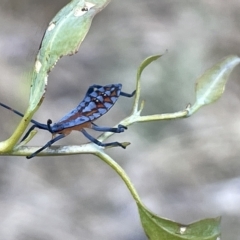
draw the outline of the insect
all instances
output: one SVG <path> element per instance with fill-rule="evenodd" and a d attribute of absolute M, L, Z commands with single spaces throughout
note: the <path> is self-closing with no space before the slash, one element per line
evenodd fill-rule
<path fill-rule="evenodd" d="M 125 146 L 118 142 L 103 143 L 99 141 L 89 134 L 84 128 L 90 128 L 96 130 L 96 131 L 120 133 L 124 131 L 127 127 L 119 124 L 117 128 L 105 127 L 101 127 L 92 122 L 107 113 L 110 109 L 116 102 L 120 96 L 129 97 L 129 98 L 135 95 L 135 90 L 130 94 L 121 91 L 122 87 L 122 84 L 111 84 L 104 86 L 98 85 L 94 85 L 90 86 L 84 98 L 75 109 L 74 109 L 67 114 L 60 120 L 53 124 L 51 119 L 47 119 L 47 124 L 43 124 L 36 121 L 32 119 L 31 121 L 33 124 L 27 132 L 21 141 L 21 142 L 25 140 L 28 136 L 30 132 L 37 128 L 49 131 L 52 135 L 52 139 L 48 142 L 42 147 L 27 157 L 29 159 L 35 156 L 40 152 L 49 147 L 54 143 L 59 140 L 70 134 L 74 130 L 82 132 L 84 136 L 94 143 L 98 145 L 103 147 L 110 146 L 119 146 L 125 149 Z M 12 111 L 18 115 L 23 117 L 23 114 L 11 108 L 4 104 L 0 103 L 0 107 L 1 106 Z"/>

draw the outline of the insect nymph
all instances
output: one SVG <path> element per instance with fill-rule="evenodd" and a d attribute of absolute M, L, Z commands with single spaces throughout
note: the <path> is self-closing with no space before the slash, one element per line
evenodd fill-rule
<path fill-rule="evenodd" d="M 87 138 L 92 142 L 98 145 L 103 147 L 110 146 L 119 146 L 125 148 L 121 143 L 117 142 L 103 143 L 99 141 L 90 135 L 84 128 L 90 128 L 96 130 L 96 131 L 120 133 L 127 129 L 125 126 L 119 124 L 117 128 L 105 127 L 100 127 L 92 122 L 97 119 L 109 111 L 110 109 L 116 102 L 120 96 L 129 97 L 134 96 L 135 92 L 134 90 L 131 94 L 120 91 L 122 88 L 122 84 L 113 84 L 104 86 L 98 85 L 94 85 L 90 86 L 84 98 L 75 109 L 74 109 L 57 122 L 53 124 L 50 118 L 45 125 L 34 120 L 30 120 L 33 124 L 27 132 L 21 141 L 25 140 L 33 129 L 37 128 L 49 131 L 52 135 L 52 139 L 48 142 L 42 147 L 27 157 L 28 159 L 33 157 L 43 150 L 51 146 L 55 142 L 63 138 L 69 134 L 74 130 L 82 132 L 86 138 Z M 23 114 L 9 107 L 4 104 L 0 103 L 0 106 L 6 108 L 23 117 Z"/>

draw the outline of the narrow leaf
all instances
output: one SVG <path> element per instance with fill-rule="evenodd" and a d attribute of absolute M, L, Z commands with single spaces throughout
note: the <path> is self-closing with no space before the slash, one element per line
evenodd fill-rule
<path fill-rule="evenodd" d="M 225 86 L 230 74 L 236 65 L 240 63 L 240 58 L 237 56 L 232 55 L 225 58 L 216 64 L 211 68 L 204 73 L 197 81 L 195 90 L 196 94 L 196 100 L 194 104 L 189 110 L 189 115 L 190 115 L 195 112 L 201 107 L 205 105 L 207 105 L 214 102 L 220 98 L 224 92 Z"/>
<path fill-rule="evenodd" d="M 181 239 L 189 240 L 217 240 L 220 235 L 220 217 L 217 218 L 205 219 L 187 225 L 175 222 L 167 219 L 161 218 L 154 214 L 148 210 L 142 205 L 138 202 L 138 208 L 142 224 L 142 225 L 149 240 L 183 240 Z"/>
<path fill-rule="evenodd" d="M 154 55 L 145 59 L 140 65 L 137 72 L 136 90 L 135 98 L 132 113 L 135 114 L 138 112 L 138 108 L 140 95 L 141 87 L 140 81 L 143 70 L 151 63 L 161 57 L 163 55 Z"/>
<path fill-rule="evenodd" d="M 145 59 L 141 64 L 138 69 L 137 74 L 137 80 L 139 81 L 141 77 L 141 75 L 143 71 L 148 65 L 154 61 L 155 61 L 163 55 L 154 55 L 152 56 L 151 56 Z"/>

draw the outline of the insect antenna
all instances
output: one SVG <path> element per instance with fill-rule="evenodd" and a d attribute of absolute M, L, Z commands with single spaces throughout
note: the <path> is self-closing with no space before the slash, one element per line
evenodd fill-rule
<path fill-rule="evenodd" d="M 30 122 L 33 123 L 33 124 L 24 136 L 22 140 L 21 141 L 21 142 L 27 138 L 31 131 L 35 128 L 37 128 L 47 130 L 51 132 L 50 130 L 51 128 L 50 124 L 52 123 L 49 123 L 49 125 L 43 124 L 36 121 L 32 119 L 31 118 Z M 24 117 L 24 114 L 23 114 L 16 110 L 2 103 L 0 103 L 0 107 L 1 106 L 9 110 L 22 117 Z"/>
<path fill-rule="evenodd" d="M 92 142 L 99 146 L 103 147 L 114 146 L 119 146 L 125 149 L 127 147 L 122 144 L 118 142 L 103 143 L 99 141 L 88 133 L 85 129 L 81 129 L 83 130 L 80 130 L 86 138 L 87 138 Z"/>
<path fill-rule="evenodd" d="M 24 114 L 23 114 L 16 110 L 11 108 L 11 107 L 8 106 L 2 103 L 0 103 L 0 107 L 1 106 L 9 110 L 22 117 L 24 117 Z M 32 122 L 33 124 L 40 125 L 44 125 L 32 119 L 29 121 Z"/>

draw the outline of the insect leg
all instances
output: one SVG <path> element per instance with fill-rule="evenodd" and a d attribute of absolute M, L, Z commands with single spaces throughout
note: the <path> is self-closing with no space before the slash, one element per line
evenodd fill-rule
<path fill-rule="evenodd" d="M 110 146 L 119 146 L 125 149 L 126 147 L 122 145 L 122 144 L 118 142 L 104 143 L 103 143 L 99 141 L 93 137 L 88 133 L 87 134 L 86 130 L 82 129 L 81 131 L 84 135 L 84 136 L 90 140 L 92 142 L 99 146 L 105 147 Z"/>
<path fill-rule="evenodd" d="M 37 151 L 26 157 L 28 159 L 35 157 L 38 153 L 49 147 L 55 142 L 65 137 L 65 135 L 63 134 L 61 134 L 59 135 L 48 142 L 41 148 L 37 150 Z"/>
<path fill-rule="evenodd" d="M 49 132 L 53 133 L 51 125 L 52 124 L 52 120 L 50 119 L 48 119 L 47 122 L 47 128 Z"/>
<path fill-rule="evenodd" d="M 38 125 L 32 125 L 24 136 L 20 142 L 24 141 L 28 136 L 32 130 L 33 131 L 37 126 Z"/>
<path fill-rule="evenodd" d="M 129 97 L 129 98 L 134 96 L 136 91 L 135 89 L 131 94 L 123 92 L 120 92 L 120 95 L 125 97 Z"/>
<path fill-rule="evenodd" d="M 47 125 L 38 123 L 39 124 L 36 124 L 32 125 L 24 136 L 20 142 L 24 141 L 28 136 L 32 130 L 33 131 L 36 127 L 37 128 L 45 130 L 48 130 L 48 126 Z"/>
<path fill-rule="evenodd" d="M 125 128 L 126 129 L 128 128 L 124 126 L 119 124 L 117 128 L 105 127 L 101 127 L 93 123 L 92 124 L 92 129 L 96 130 L 94 131 L 110 132 L 119 133 L 124 132 Z"/>

